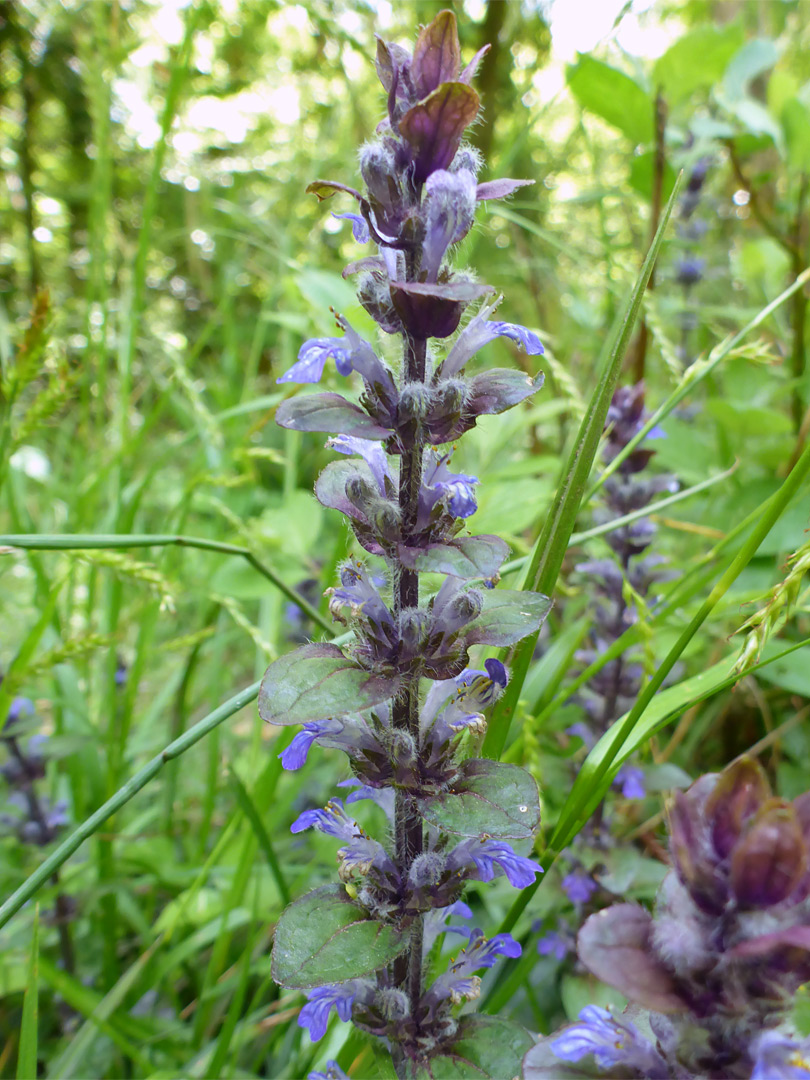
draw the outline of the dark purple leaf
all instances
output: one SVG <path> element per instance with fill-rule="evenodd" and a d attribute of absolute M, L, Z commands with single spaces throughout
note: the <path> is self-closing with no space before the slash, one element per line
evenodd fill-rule
<path fill-rule="evenodd" d="M 488 43 L 483 46 L 473 57 L 460 74 L 457 80 L 463 83 L 469 84 L 475 76 L 481 61 L 488 52 L 492 46 Z"/>
<path fill-rule="evenodd" d="M 479 106 L 479 97 L 472 88 L 461 82 L 448 82 L 438 87 L 423 101 L 408 110 L 399 122 L 399 130 L 411 146 L 414 157 L 416 182 L 423 182 L 430 173 L 438 169 L 446 169 L 453 160 L 465 130 L 475 119 Z"/>
<path fill-rule="evenodd" d="M 771 793 L 768 780 L 761 766 L 753 758 L 743 758 L 730 766 L 720 775 L 705 804 L 705 812 L 710 825 L 712 841 L 719 857 L 723 859 L 729 856 L 747 821 L 769 797 Z"/>
<path fill-rule="evenodd" d="M 337 192 L 344 192 L 350 194 L 357 200 L 362 202 L 363 197 L 357 190 L 337 182 L 321 180 L 315 180 L 308 185 L 306 189 L 307 193 L 315 194 L 319 201 L 323 201 L 334 196 Z"/>
<path fill-rule="evenodd" d="M 327 392 L 303 395 L 283 402 L 277 409 L 275 419 L 280 426 L 297 431 L 341 433 L 373 440 L 383 440 L 392 434 L 391 430 L 380 426 L 360 408 L 336 393 Z"/>
<path fill-rule="evenodd" d="M 619 904 L 606 909 L 588 918 L 578 936 L 578 955 L 583 964 L 599 979 L 617 989 L 629 1000 L 652 1010 L 665 1013 L 686 1011 L 687 1006 L 677 992 L 672 977 L 651 951 L 649 939 L 652 921 L 650 914 L 642 908 L 632 904 Z"/>
<path fill-rule="evenodd" d="M 455 14 L 449 10 L 443 10 L 431 22 L 421 30 L 414 49 L 411 71 L 415 89 L 420 98 L 425 98 L 443 83 L 453 82 L 458 77 L 460 66 L 460 51 Z"/>
<path fill-rule="evenodd" d="M 491 286 L 478 285 L 469 283 L 432 284 L 392 282 L 390 291 L 395 308 L 406 330 L 414 337 L 433 337 L 442 338 L 450 336 L 458 326 L 462 312 L 467 303 L 495 291 Z"/>
<path fill-rule="evenodd" d="M 781 800 L 772 799 L 761 807 L 735 846 L 731 858 L 731 886 L 740 908 L 763 908 L 778 904 L 787 899 L 797 888 L 807 870 L 807 853 L 801 828 L 794 808 Z"/>

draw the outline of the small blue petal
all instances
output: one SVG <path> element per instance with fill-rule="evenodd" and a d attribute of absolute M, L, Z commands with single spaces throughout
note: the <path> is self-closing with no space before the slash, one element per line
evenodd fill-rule
<path fill-rule="evenodd" d="M 521 345 L 528 355 L 540 355 L 544 353 L 544 347 L 535 333 L 520 325 L 506 322 L 495 321 L 488 324 L 488 328 L 498 336 L 506 337 Z"/>
<path fill-rule="evenodd" d="M 349 213 L 338 214 L 333 212 L 332 216 L 337 219 L 349 219 L 352 223 L 352 231 L 354 239 L 361 244 L 367 244 L 370 240 L 370 233 L 368 225 L 364 218 L 360 215 Z"/>
<path fill-rule="evenodd" d="M 297 733 L 289 745 L 278 756 L 281 760 L 282 766 L 285 770 L 294 771 L 301 768 L 306 762 L 310 748 L 318 736 L 316 732 L 304 730 Z"/>

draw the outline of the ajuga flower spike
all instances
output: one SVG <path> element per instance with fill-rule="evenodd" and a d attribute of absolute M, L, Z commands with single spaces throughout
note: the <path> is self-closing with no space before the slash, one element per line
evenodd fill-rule
<path fill-rule="evenodd" d="M 539 390 L 543 377 L 501 368 L 468 375 L 466 369 L 482 346 L 502 336 L 536 356 L 544 350 L 534 332 L 491 318 L 498 303 L 481 305 L 448 348 L 429 348 L 430 339 L 453 336 L 467 308 L 495 291 L 452 269 L 448 255 L 471 229 L 478 201 L 505 197 L 527 181 L 505 179 L 479 183 L 480 157 L 462 141 L 480 106 L 471 81 L 485 49 L 462 68 L 455 16 L 445 10 L 420 32 L 412 55 L 396 44 L 378 41 L 377 70 L 387 96 L 387 115 L 359 156 L 363 190 L 321 179 L 308 188 L 322 200 L 337 195 L 353 197 L 357 213 L 345 213 L 357 242 L 374 244 L 377 252 L 346 268 L 359 275 L 358 298 L 383 332 L 401 340 L 401 364 L 390 367 L 340 314 L 335 318 L 342 335 L 306 341 L 281 383 L 318 383 L 331 361 L 341 377 L 358 374 L 364 386 L 358 404 L 334 392 L 305 393 L 283 402 L 275 417 L 283 427 L 333 435 L 327 445 L 341 455 L 319 476 L 314 492 L 323 505 L 343 512 L 368 560 L 346 562 L 330 598 L 331 613 L 354 631 L 352 645 L 310 644 L 270 665 L 258 699 L 261 716 L 272 724 L 303 725 L 281 757 L 284 768 L 301 768 L 314 744 L 344 751 L 358 786 L 347 802 L 373 798 L 391 815 L 391 842 L 371 838 L 337 799 L 297 817 L 294 832 L 313 828 L 339 839 L 340 881 L 299 898 L 283 913 L 276 930 L 272 970 L 279 984 L 309 992 L 299 1020 L 316 1040 L 324 1034 L 331 1010 L 384 1041 L 399 1076 L 438 1075 L 462 1060 L 496 1056 L 512 1076 L 531 1040 L 519 1026 L 489 1017 L 454 1016 L 454 1007 L 478 996 L 478 971 L 521 950 L 507 934 L 487 940 L 481 931 L 447 924 L 448 917 L 470 911 L 459 899 L 466 881 L 504 877 L 516 889 L 532 883 L 541 869 L 526 851 L 539 821 L 539 797 L 533 777 L 516 766 L 461 756 L 463 736 L 484 731 L 486 713 L 508 682 L 505 666 L 493 658 L 480 670 L 468 668 L 471 645 L 507 646 L 538 629 L 550 606 L 545 596 L 494 588 L 509 547 L 496 536 L 471 536 L 462 529 L 475 511 L 478 478 L 453 470 L 451 445 L 485 414 L 498 414 Z M 429 942 L 445 931 L 466 936 L 469 942 L 445 973 L 428 971 Z M 444 583 L 432 597 L 420 589 L 420 574 L 444 575 Z"/>

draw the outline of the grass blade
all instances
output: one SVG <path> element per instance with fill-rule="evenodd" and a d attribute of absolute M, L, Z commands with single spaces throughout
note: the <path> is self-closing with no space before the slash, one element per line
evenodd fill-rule
<path fill-rule="evenodd" d="M 619 377 L 621 366 L 673 207 L 678 197 L 682 176 L 675 185 L 621 320 L 618 332 L 603 365 L 600 377 L 570 454 L 565 471 L 543 529 L 535 545 L 523 583 L 523 588 L 538 591 L 552 597 L 602 434 L 608 409 Z M 520 642 L 510 653 L 511 678 L 504 694 L 493 710 L 482 750 L 483 757 L 498 759 L 503 750 L 536 644 L 538 635 L 534 634 Z"/>
<path fill-rule="evenodd" d="M 20 1041 L 16 1074 L 17 1080 L 36 1080 L 38 1073 L 37 1064 L 38 1054 L 39 982 L 39 905 L 35 911 L 26 986 L 24 997 L 20 1033 Z"/>

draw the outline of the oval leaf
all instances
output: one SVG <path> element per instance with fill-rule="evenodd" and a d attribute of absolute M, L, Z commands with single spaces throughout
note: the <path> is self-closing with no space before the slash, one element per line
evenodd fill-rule
<path fill-rule="evenodd" d="M 267 722 L 282 726 L 323 719 L 344 713 L 366 709 L 391 697 L 396 687 L 390 678 L 373 675 L 345 656 L 337 646 L 326 644 L 305 646 L 277 660 L 267 669 L 259 691 L 258 702 L 260 716 Z"/>
<path fill-rule="evenodd" d="M 539 792 L 535 780 L 526 770 L 514 765 L 481 759 L 471 759 L 464 764 L 461 777 L 448 792 L 421 801 L 420 810 L 425 820 L 447 832 L 466 837 L 474 837 L 485 834 L 497 839 L 529 839 L 539 824 L 540 818 Z"/>
<path fill-rule="evenodd" d="M 408 944 L 408 936 L 396 932 L 394 928 L 371 919 L 350 900 L 342 886 L 335 884 L 321 887 L 305 895 L 286 908 L 280 918 L 275 931 L 272 958 L 272 977 L 280 985 L 295 989 L 303 989 L 356 978 L 378 970 L 399 955 Z"/>
<path fill-rule="evenodd" d="M 509 546 L 499 537 L 489 535 L 457 538 L 445 544 L 432 544 L 424 548 L 410 548 L 400 544 L 399 553 L 401 561 L 407 568 L 427 573 L 438 573 L 466 579 L 480 578 L 489 579 L 496 576 L 499 568 L 509 553 Z"/>
<path fill-rule="evenodd" d="M 481 614 L 471 626 L 466 636 L 467 644 L 485 644 L 497 646 L 504 646 L 513 644 L 529 634 L 538 630 L 545 620 L 551 608 L 551 600 L 542 594 L 528 591 L 498 589 L 483 593 L 484 604 Z"/>
<path fill-rule="evenodd" d="M 532 1036 L 519 1024 L 513 1021 L 485 1015 L 473 1015 L 461 1018 L 456 1039 L 450 1048 L 440 1056 L 431 1060 L 429 1069 L 421 1068 L 416 1072 L 416 1080 L 500 1080 L 520 1076 L 522 1059 L 533 1044 Z"/>
<path fill-rule="evenodd" d="M 280 426 L 298 431 L 340 433 L 372 440 L 386 439 L 393 432 L 380 426 L 360 408 L 336 393 L 325 392 L 304 395 L 282 402 L 276 411 L 275 420 Z"/>
<path fill-rule="evenodd" d="M 446 82 L 433 91 L 427 98 L 411 108 L 399 122 L 399 130 L 413 148 L 415 160 L 415 180 L 421 183 L 434 170 L 447 168 L 455 155 L 465 129 L 475 120 L 479 105 L 479 97 L 471 87 L 461 82 Z"/>

